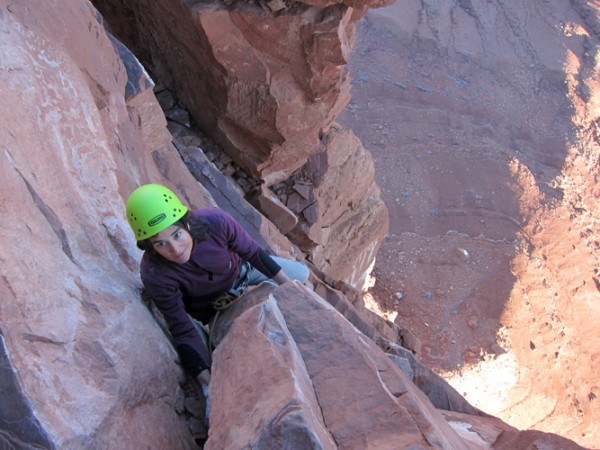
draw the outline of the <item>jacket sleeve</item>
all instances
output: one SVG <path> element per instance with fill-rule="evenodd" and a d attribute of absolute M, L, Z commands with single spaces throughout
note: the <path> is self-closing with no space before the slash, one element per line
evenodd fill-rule
<path fill-rule="evenodd" d="M 277 262 L 261 248 L 257 249 L 259 250 L 247 261 L 253 266 L 266 276 L 272 278 L 282 269 Z"/>
<path fill-rule="evenodd" d="M 142 280 L 146 291 L 157 307 L 163 315 L 173 339 L 175 347 L 180 357 L 182 365 L 195 377 L 203 370 L 208 368 L 208 362 L 204 360 L 200 346 L 201 339 L 191 319 L 185 310 L 180 289 L 167 281 L 169 280 L 160 280 L 160 282 L 151 278 L 142 276 Z"/>
<path fill-rule="evenodd" d="M 272 278 L 282 269 L 259 245 L 234 218 L 224 211 L 221 211 L 223 223 L 222 221 L 223 228 L 222 231 L 226 237 L 228 248 L 235 252 L 241 257 L 250 263 L 266 276 Z"/>
<path fill-rule="evenodd" d="M 258 251 L 259 245 L 237 221 L 233 217 L 223 210 L 216 210 L 215 212 L 218 216 L 218 232 L 223 240 L 228 249 L 236 253 L 241 257 L 248 260 Z"/>

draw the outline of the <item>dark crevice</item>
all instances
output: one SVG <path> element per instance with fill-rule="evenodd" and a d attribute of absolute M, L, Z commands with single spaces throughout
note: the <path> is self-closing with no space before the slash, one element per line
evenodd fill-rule
<path fill-rule="evenodd" d="M 60 241 L 63 253 L 75 264 L 77 264 L 70 248 L 67 236 L 60 219 L 50 206 L 46 204 L 27 180 L 17 169 L 15 169 L 23 180 L 36 206 L 46 219 L 55 234 Z"/>

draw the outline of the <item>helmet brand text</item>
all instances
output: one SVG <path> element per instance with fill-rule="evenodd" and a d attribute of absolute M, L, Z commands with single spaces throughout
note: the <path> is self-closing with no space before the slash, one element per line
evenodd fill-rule
<path fill-rule="evenodd" d="M 148 226 L 150 226 L 151 227 L 156 225 L 162 221 L 166 218 L 166 214 L 164 213 L 162 213 L 154 217 L 148 222 Z"/>

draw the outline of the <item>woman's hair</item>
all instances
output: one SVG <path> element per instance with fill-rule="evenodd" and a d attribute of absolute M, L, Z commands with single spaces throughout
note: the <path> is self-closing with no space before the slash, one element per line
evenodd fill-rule
<path fill-rule="evenodd" d="M 188 211 L 182 218 L 173 224 L 188 231 L 195 242 L 201 242 L 205 240 L 208 229 L 208 225 L 202 217 L 194 216 Z M 156 253 L 150 239 L 144 239 L 146 240 L 137 241 L 137 247 L 142 250 L 151 252 L 152 253 Z"/>
<path fill-rule="evenodd" d="M 182 219 L 184 223 L 183 227 L 187 229 L 191 235 L 193 239 L 197 242 L 201 242 L 205 240 L 209 229 L 208 225 L 203 218 L 199 216 L 195 216 L 188 212 Z"/>

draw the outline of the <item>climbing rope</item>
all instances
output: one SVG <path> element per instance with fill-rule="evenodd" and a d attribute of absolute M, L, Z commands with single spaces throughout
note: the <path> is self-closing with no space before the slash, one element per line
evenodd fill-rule
<path fill-rule="evenodd" d="M 211 319 L 209 325 L 208 348 L 212 358 L 213 346 L 213 333 L 216 323 L 221 311 L 222 311 L 228 308 L 240 299 L 241 295 L 236 296 L 228 292 L 225 292 L 216 299 L 212 301 L 212 306 L 216 311 L 215 315 Z"/>

